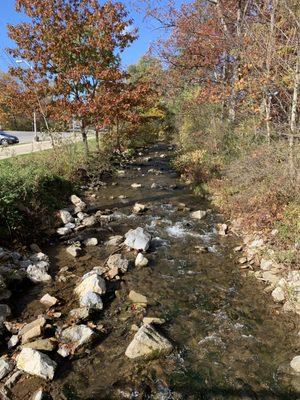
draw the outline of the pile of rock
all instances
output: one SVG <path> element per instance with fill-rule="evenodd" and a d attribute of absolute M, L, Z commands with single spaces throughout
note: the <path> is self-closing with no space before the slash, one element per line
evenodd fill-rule
<path fill-rule="evenodd" d="M 78 231 L 84 228 L 93 226 L 97 223 L 97 219 L 96 215 L 90 215 L 85 212 L 87 208 L 87 204 L 83 201 L 76 195 L 72 195 L 70 199 L 72 204 L 72 211 L 65 209 L 59 211 L 59 216 L 64 226 L 57 229 L 57 233 L 61 236 L 65 236 L 70 234 L 74 231 Z"/>
<path fill-rule="evenodd" d="M 244 239 L 244 244 L 235 248 L 235 252 L 242 252 L 242 257 L 239 258 L 239 263 L 243 265 L 243 268 L 250 268 L 249 274 L 255 275 L 254 277 L 266 283 L 267 285 L 265 292 L 270 293 L 273 300 L 277 303 L 283 303 L 283 311 L 296 313 L 300 315 L 300 270 L 288 270 L 281 264 L 274 260 L 274 252 L 268 247 L 268 243 L 261 236 L 255 235 L 246 235 Z"/>

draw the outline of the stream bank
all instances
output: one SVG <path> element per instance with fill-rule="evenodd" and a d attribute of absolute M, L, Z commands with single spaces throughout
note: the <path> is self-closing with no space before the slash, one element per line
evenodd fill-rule
<path fill-rule="evenodd" d="M 230 234 L 223 236 L 217 234 L 216 226 L 224 221 L 209 203 L 194 196 L 188 186 L 179 181 L 169 162 L 174 149 L 161 145 L 149 149 L 118 171 L 118 178 L 107 182 L 97 190 L 87 191 L 84 201 L 89 205 L 88 209 L 76 210 L 87 214 L 79 224 L 88 219 L 80 229 L 72 226 L 58 239 L 57 235 L 42 250 L 49 258 L 49 272 L 52 279 L 41 284 L 26 284 L 11 300 L 12 318 L 14 335 L 20 335 L 21 325 L 36 320 L 41 314 L 46 321 L 41 334 L 29 340 L 29 344 L 41 337 L 56 339 L 55 348 L 44 352 L 57 363 L 54 379 L 48 381 L 22 372 L 11 387 L 5 386 L 8 399 L 31 399 L 35 391 L 41 388 L 55 400 L 134 399 L 297 399 L 299 395 L 299 376 L 289 365 L 296 353 L 299 339 L 297 321 L 282 313 L 279 305 L 270 303 L 269 297 L 252 276 L 243 277 L 238 264 L 238 256 L 233 250 L 239 244 L 236 237 Z M 145 317 L 163 319 L 165 323 L 154 326 L 157 333 L 172 345 L 172 351 L 149 360 L 132 360 L 124 354 L 141 326 Z M 78 319 L 70 312 L 79 308 L 79 299 L 73 292 L 82 283 L 82 276 L 96 268 L 106 283 L 106 293 L 101 294 L 103 309 L 94 310 L 90 315 Z M 66 357 L 57 353 L 62 331 L 82 324 L 93 331 L 93 339 L 80 347 L 72 348 Z M 152 236 L 150 247 L 141 253 L 150 261 L 146 266 L 135 266 L 137 251 L 121 245 L 127 232 L 139 227 Z M 120 253 L 121 260 L 128 260 L 128 266 L 112 277 L 107 268 L 109 257 Z M 39 299 L 48 293 L 59 302 L 47 309 Z M 10 359 L 15 359 L 20 349 L 13 348 L 8 351 L 4 349 Z M 132 300 L 132 291 L 147 298 L 140 301 Z M 133 210 L 136 203 L 144 205 L 145 209 Z M 193 211 L 206 211 L 197 217 L 192 215 Z M 87 245 L 87 239 L 97 239 L 93 245 Z M 114 240 L 113 246 L 106 243 Z M 8 374 L 3 381 L 10 379 Z"/>

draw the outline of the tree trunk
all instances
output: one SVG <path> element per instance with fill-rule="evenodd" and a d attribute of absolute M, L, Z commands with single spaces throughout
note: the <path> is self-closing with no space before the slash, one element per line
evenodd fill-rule
<path fill-rule="evenodd" d="M 270 92 L 271 88 L 270 87 L 271 72 L 271 68 L 273 56 L 275 43 L 274 44 L 275 19 L 278 0 L 274 0 L 272 3 L 272 8 L 270 20 L 269 35 L 268 43 L 267 47 L 266 64 L 266 75 L 265 96 L 264 100 L 265 106 L 265 113 L 266 129 L 267 143 L 270 144 L 271 140 L 271 125 L 270 127 L 271 115 L 272 95 Z"/>
<path fill-rule="evenodd" d="M 231 58 L 231 62 L 233 63 L 232 75 L 230 83 L 231 89 L 230 87 L 229 108 L 229 121 L 234 123 L 236 119 L 236 95 L 237 97 L 236 88 L 236 83 L 238 79 L 239 57 L 240 48 L 241 42 L 240 44 L 242 25 L 242 5 L 241 1 L 238 1 L 238 5 L 236 19 L 236 36 L 234 44 L 233 54 Z"/>
<path fill-rule="evenodd" d="M 294 135 L 297 130 L 297 110 L 299 93 L 300 81 L 300 45 L 298 42 L 297 57 L 295 69 L 294 85 L 292 103 L 291 112 L 290 125 L 289 148 L 289 166 L 291 178 L 295 176 L 294 155 Z"/>
<path fill-rule="evenodd" d="M 120 135 L 119 122 L 118 118 L 117 117 L 116 126 L 116 133 L 117 139 L 116 137 L 117 141 L 117 148 L 119 151 L 120 153 L 121 151 Z"/>
<path fill-rule="evenodd" d="M 89 150 L 87 137 L 86 128 L 83 122 L 82 124 L 81 131 L 83 143 L 85 156 L 87 159 L 89 155 Z"/>
<path fill-rule="evenodd" d="M 99 137 L 99 131 L 97 128 L 95 131 L 96 143 L 96 147 L 98 152 L 100 152 L 100 148 Z"/>

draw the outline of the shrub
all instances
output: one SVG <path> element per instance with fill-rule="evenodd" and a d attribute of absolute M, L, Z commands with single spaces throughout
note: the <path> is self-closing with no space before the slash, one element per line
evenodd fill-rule
<path fill-rule="evenodd" d="M 219 164 L 217 157 L 210 156 L 206 150 L 194 150 L 181 154 L 175 158 L 174 163 L 175 168 L 181 172 L 186 178 L 194 181 L 195 182 L 206 182 L 214 176 L 218 174 L 220 169 Z"/>

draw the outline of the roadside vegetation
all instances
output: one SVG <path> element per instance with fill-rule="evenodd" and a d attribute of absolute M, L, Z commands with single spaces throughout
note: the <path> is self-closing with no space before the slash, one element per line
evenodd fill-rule
<path fill-rule="evenodd" d="M 90 0 L 80 2 L 71 0 L 59 1 L 17 0 L 17 9 L 27 15 L 29 23 L 9 27 L 9 34 L 17 46 L 9 50 L 12 58 L 25 61 L 15 65 L 0 80 L 0 121 L 2 125 L 12 126 L 23 118 L 29 118 L 37 110 L 39 126 L 53 137 L 56 132 L 70 129 L 74 121 L 80 126 L 83 143 L 82 151 L 73 151 L 71 147 L 61 148 L 62 155 L 51 157 L 44 155 L 5 161 L 1 170 L 1 207 L 10 226 L 14 228 L 16 210 L 13 205 L 29 196 L 44 205 L 45 197 L 35 196 L 52 181 L 67 186 L 73 183 L 74 172 L 79 168 L 94 164 L 89 160 L 102 159 L 114 153 L 162 140 L 171 140 L 179 146 L 174 165 L 186 180 L 194 182 L 198 194 L 210 192 L 215 202 L 229 217 L 243 219 L 245 227 L 270 231 L 276 228 L 283 244 L 292 246 L 299 241 L 300 232 L 299 165 L 299 106 L 300 66 L 299 6 L 297 1 L 291 0 L 225 2 L 221 0 L 202 2 L 195 0 L 176 8 L 171 2 L 166 6 L 146 1 L 137 2 L 138 8 L 164 32 L 163 37 L 152 46 L 152 52 L 124 71 L 121 61 L 122 53 L 136 40 L 138 33 L 133 26 L 124 4 L 107 2 L 103 4 Z M 86 132 L 91 129 L 95 132 L 96 154 L 90 148 Z M 50 196 L 47 201 L 55 206 L 56 198 Z M 52 40 L 62 36 L 62 40 Z"/>

